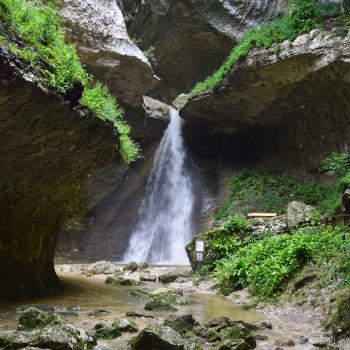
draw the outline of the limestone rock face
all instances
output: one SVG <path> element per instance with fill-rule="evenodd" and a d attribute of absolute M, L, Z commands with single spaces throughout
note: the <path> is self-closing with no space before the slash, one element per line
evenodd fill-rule
<path fill-rule="evenodd" d="M 269 19 L 272 14 L 284 11 L 287 0 L 248 0 L 242 1 L 226 0 L 117 0 L 124 14 L 129 32 L 133 36 L 142 40 L 141 46 L 146 52 L 150 47 L 154 47 L 154 53 L 157 63 L 154 67 L 156 73 L 162 80 L 159 86 L 154 92 L 156 97 L 168 103 L 180 93 L 189 91 L 194 84 L 208 75 L 221 64 L 237 40 L 246 30 L 259 25 Z"/>
<path fill-rule="evenodd" d="M 58 231 L 69 218 L 83 216 L 89 208 L 97 203 L 99 195 L 86 198 L 90 182 L 98 172 L 108 166 L 112 166 L 115 170 L 103 186 L 106 193 L 117 186 L 118 180 L 117 172 L 121 169 L 117 160 L 117 140 L 111 127 L 78 108 L 74 109 L 54 93 L 42 89 L 33 74 L 24 71 L 22 66 L 11 54 L 0 48 L 0 137 L 2 144 L 2 151 L 0 156 L 0 274 L 2 279 L 0 291 L 0 298 L 13 298 L 24 297 L 57 290 L 60 286 L 54 270 L 53 259 L 56 240 Z"/>
<path fill-rule="evenodd" d="M 305 204 L 297 201 L 292 201 L 294 202 L 289 203 L 287 207 L 287 211 L 286 216 L 287 224 L 290 229 L 295 228 L 296 228 L 302 224 L 311 222 L 316 211 L 314 207 Z"/>
<path fill-rule="evenodd" d="M 125 24 L 124 18 L 116 2 L 109 0 L 62 0 L 62 15 L 67 21 L 67 39 L 77 44 L 78 52 L 81 59 L 87 66 L 88 70 L 96 77 L 108 85 L 112 92 L 123 102 L 128 105 L 135 106 L 141 102 L 142 95 L 153 88 L 157 84 L 158 80 L 154 75 L 151 67 L 147 59 L 143 53 L 129 38 Z"/>
<path fill-rule="evenodd" d="M 331 150 L 343 150 L 349 140 L 349 131 L 348 114 L 350 110 L 350 78 L 349 74 L 350 40 L 349 34 L 342 38 L 331 32 L 322 32 L 314 30 L 308 34 L 300 36 L 293 42 L 287 41 L 279 45 L 275 45 L 268 49 L 257 48 L 252 50 L 247 57 L 235 66 L 228 78 L 224 80 L 221 86 L 214 91 L 208 91 L 192 97 L 181 111 L 182 117 L 192 123 L 191 130 L 195 129 L 195 125 L 199 124 L 210 133 L 226 135 L 229 139 L 233 134 L 236 140 L 247 140 L 250 134 L 250 144 L 255 146 L 254 153 L 263 155 L 265 163 L 272 157 L 275 165 L 278 158 L 285 169 L 296 168 L 296 163 L 301 172 L 307 167 L 316 167 L 320 160 L 326 157 Z M 247 142 L 240 146 L 245 148 L 250 146 Z"/>

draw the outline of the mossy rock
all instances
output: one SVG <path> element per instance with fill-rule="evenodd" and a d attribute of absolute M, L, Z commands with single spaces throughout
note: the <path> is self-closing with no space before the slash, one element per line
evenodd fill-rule
<path fill-rule="evenodd" d="M 198 323 L 193 317 L 193 316 L 189 314 L 190 315 L 183 315 L 179 316 L 175 315 L 169 315 L 164 321 L 163 325 L 166 326 L 170 327 L 176 331 L 180 334 L 183 335 L 187 333 L 193 329 L 193 327 L 198 325 Z"/>
<path fill-rule="evenodd" d="M 236 340 L 228 339 L 218 343 L 218 345 L 213 349 L 216 350 L 249 350 L 252 348 L 243 340 Z"/>
<path fill-rule="evenodd" d="M 145 305 L 144 309 L 150 311 L 177 311 L 177 309 L 171 305 L 171 304 L 158 299 L 152 299 Z"/>
<path fill-rule="evenodd" d="M 155 350 L 153 349 L 162 350 L 184 350 L 184 342 L 179 333 L 172 329 L 172 328 L 155 324 L 151 324 L 146 326 L 142 332 L 136 337 L 132 339 L 131 343 L 132 349 L 137 350 Z"/>
<path fill-rule="evenodd" d="M 56 323 L 56 324 L 64 322 L 62 318 L 58 315 L 53 313 L 45 312 L 33 307 L 31 307 L 24 310 L 19 319 L 18 330 L 23 331 L 27 331 L 45 327 L 50 324 Z"/>
<path fill-rule="evenodd" d="M 117 328 L 113 326 L 110 326 L 106 324 L 101 322 L 101 323 L 96 324 L 94 328 L 96 332 L 96 337 L 99 339 L 114 339 L 118 337 L 122 334 L 120 330 Z"/>
<path fill-rule="evenodd" d="M 120 277 L 116 278 L 110 276 L 106 278 L 105 283 L 114 285 L 127 286 L 135 286 L 139 285 L 139 282 L 136 281 L 131 279 L 125 279 Z"/>
<path fill-rule="evenodd" d="M 130 263 L 125 266 L 124 266 L 123 270 L 125 271 L 129 271 L 134 272 L 138 270 L 139 266 L 136 262 L 130 262 Z M 144 266 L 143 264 L 142 266 Z"/>
<path fill-rule="evenodd" d="M 113 322 L 112 327 L 117 329 L 121 332 L 136 332 L 138 331 L 138 327 L 135 322 L 131 321 L 130 321 L 126 318 L 120 318 L 122 319 L 117 319 Z"/>

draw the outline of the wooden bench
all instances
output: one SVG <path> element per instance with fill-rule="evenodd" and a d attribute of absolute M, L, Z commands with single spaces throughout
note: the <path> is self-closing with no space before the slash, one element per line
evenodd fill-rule
<path fill-rule="evenodd" d="M 273 218 L 277 217 L 277 213 L 248 213 L 248 218 Z"/>

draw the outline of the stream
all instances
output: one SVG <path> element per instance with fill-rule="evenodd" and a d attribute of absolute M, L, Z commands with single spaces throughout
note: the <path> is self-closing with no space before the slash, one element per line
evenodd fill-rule
<path fill-rule="evenodd" d="M 16 330 L 20 313 L 17 309 L 32 305 L 46 305 L 51 306 L 72 324 L 86 330 L 92 329 L 100 321 L 112 321 L 116 318 L 124 316 L 126 312 L 131 311 L 142 312 L 148 298 L 131 296 L 130 292 L 134 287 L 122 286 L 115 286 L 105 283 L 106 275 L 97 275 L 89 278 L 79 272 L 81 265 L 70 265 L 71 272 L 62 272 L 61 268 L 55 267 L 65 288 L 63 293 L 55 296 L 12 303 L 0 303 L 0 329 L 7 330 Z M 206 291 L 202 291 L 187 283 L 183 285 L 171 285 L 170 288 L 183 288 L 184 296 L 190 300 L 192 304 L 177 306 L 177 315 L 192 314 L 195 319 L 203 323 L 221 316 L 225 316 L 233 320 L 241 320 L 254 324 L 267 320 L 273 323 L 273 329 L 266 329 L 257 331 L 258 334 L 267 336 L 269 340 L 257 342 L 257 349 L 274 350 L 273 343 L 276 339 L 296 339 L 302 335 L 304 336 L 302 325 L 288 325 L 275 318 L 268 317 L 262 313 L 252 310 L 245 310 L 239 305 L 222 296 Z M 136 333 L 124 333 L 121 337 L 111 340 L 99 340 L 95 350 L 106 349 L 126 349 L 129 340 Z M 167 316 L 173 312 L 157 311 L 152 313 L 156 319 L 138 318 L 133 318 L 140 330 L 149 323 L 160 322 Z M 93 317 L 87 314 L 98 309 L 109 310 L 109 314 Z M 169 270 L 169 267 L 151 266 L 152 273 L 163 273 Z M 316 349 L 309 344 L 296 344 L 293 349 L 297 350 Z M 146 282 L 147 286 L 155 289 L 170 286 L 155 282 Z M 308 333 L 307 336 L 316 339 L 320 339 L 320 333 L 315 330 L 314 334 Z M 140 276 L 126 273 L 128 277 L 136 279 Z"/>

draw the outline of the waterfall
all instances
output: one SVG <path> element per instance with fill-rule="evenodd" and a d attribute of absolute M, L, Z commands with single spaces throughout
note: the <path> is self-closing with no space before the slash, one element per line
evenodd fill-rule
<path fill-rule="evenodd" d="M 193 197 L 191 180 L 186 165 L 186 151 L 183 144 L 182 129 L 183 121 L 176 109 L 171 108 L 171 120 L 156 151 L 154 163 L 146 185 L 145 194 L 140 206 L 136 224 L 132 232 L 128 248 L 124 256 L 124 261 L 130 261 L 171 264 L 187 264 L 188 260 L 185 250 L 185 246 L 192 238 L 192 214 L 194 201 Z"/>

